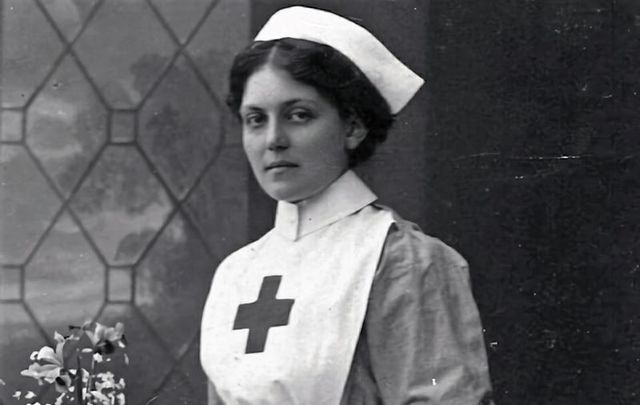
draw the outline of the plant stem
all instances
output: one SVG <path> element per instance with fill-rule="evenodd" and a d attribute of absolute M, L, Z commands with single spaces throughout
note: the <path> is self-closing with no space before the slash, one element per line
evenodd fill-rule
<path fill-rule="evenodd" d="M 88 379 L 86 388 L 87 390 L 87 402 L 89 398 L 89 391 L 90 393 L 92 387 L 93 381 L 92 381 L 95 370 L 95 363 L 96 365 L 95 359 L 92 354 L 91 363 L 91 367 Z M 89 403 L 85 402 L 85 405 Z"/>
<path fill-rule="evenodd" d="M 82 376 L 83 376 L 80 359 L 80 355 L 78 351 L 76 354 L 77 367 L 76 374 L 75 379 L 76 377 L 76 398 L 78 405 L 83 405 L 82 390 Z"/>

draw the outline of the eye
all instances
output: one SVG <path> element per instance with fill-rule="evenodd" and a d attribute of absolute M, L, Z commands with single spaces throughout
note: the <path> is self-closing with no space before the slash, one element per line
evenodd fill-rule
<path fill-rule="evenodd" d="M 297 108 L 290 111 L 287 115 L 287 119 L 295 123 L 303 123 L 307 122 L 315 117 L 312 112 L 306 109 L 301 108 Z"/>
<path fill-rule="evenodd" d="M 253 112 L 246 114 L 243 118 L 243 122 L 244 126 L 252 128 L 256 128 L 262 125 L 266 122 L 266 115 L 262 113 L 258 112 Z"/>

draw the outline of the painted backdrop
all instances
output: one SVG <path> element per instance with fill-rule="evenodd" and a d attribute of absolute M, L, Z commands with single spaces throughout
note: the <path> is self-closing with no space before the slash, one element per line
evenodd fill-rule
<path fill-rule="evenodd" d="M 245 0 L 107 0 L 10 0 L 2 2 L 2 97 L 0 171 L 0 378 L 8 385 L 0 387 L 0 403 L 11 404 L 12 389 L 18 386 L 41 393 L 41 389 L 17 373 L 28 366 L 30 352 L 52 342 L 54 329 L 66 334 L 67 325 L 95 319 L 105 323 L 125 322 L 131 365 L 121 371 L 126 379 L 128 404 L 142 404 L 157 395 L 154 404 L 202 404 L 206 396 L 205 380 L 198 361 L 199 316 L 215 266 L 228 253 L 247 241 L 247 171 L 236 126 L 224 106 L 225 78 L 232 56 L 247 42 L 249 34 L 249 5 Z M 52 392 L 42 392 L 42 398 L 52 398 Z"/>

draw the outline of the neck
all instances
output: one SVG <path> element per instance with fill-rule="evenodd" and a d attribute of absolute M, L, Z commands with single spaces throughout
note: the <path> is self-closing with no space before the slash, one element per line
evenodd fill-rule
<path fill-rule="evenodd" d="M 297 205 L 300 209 L 307 205 L 311 203 L 328 188 L 338 179 L 342 177 L 348 170 L 348 168 L 344 168 L 342 171 L 326 185 L 309 196 L 303 199 L 292 201 L 288 201 L 286 202 Z"/>

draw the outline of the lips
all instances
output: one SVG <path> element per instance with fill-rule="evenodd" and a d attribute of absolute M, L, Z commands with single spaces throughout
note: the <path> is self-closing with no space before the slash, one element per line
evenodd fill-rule
<path fill-rule="evenodd" d="M 291 168 L 300 166 L 296 164 L 295 163 L 283 160 L 281 160 L 279 161 L 272 162 L 265 166 L 265 170 L 269 171 L 268 170 L 280 168 Z"/>

